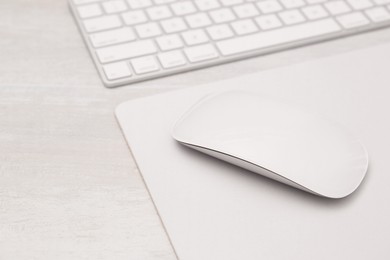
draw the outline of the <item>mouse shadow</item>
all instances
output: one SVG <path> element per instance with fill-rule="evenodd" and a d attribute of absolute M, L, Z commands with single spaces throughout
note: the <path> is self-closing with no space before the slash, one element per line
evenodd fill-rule
<path fill-rule="evenodd" d="M 177 143 L 178 149 L 192 157 L 194 161 L 197 160 L 201 163 L 205 163 L 210 164 L 211 167 L 222 169 L 223 174 L 229 174 L 240 175 L 240 177 L 251 181 L 260 183 L 267 186 L 269 190 L 274 190 L 282 194 L 289 200 L 295 200 L 300 202 L 318 207 L 319 206 L 337 208 L 345 207 L 351 204 L 360 197 L 362 192 L 364 192 L 370 177 L 370 166 L 367 170 L 367 174 L 359 186 L 353 193 L 344 198 L 336 199 L 324 197 L 307 192 L 258 174 L 235 165 L 213 157 L 185 146 Z M 217 174 L 215 171 L 210 174 Z"/>

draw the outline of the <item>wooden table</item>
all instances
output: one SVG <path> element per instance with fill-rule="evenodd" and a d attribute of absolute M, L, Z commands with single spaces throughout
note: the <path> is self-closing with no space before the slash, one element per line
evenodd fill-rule
<path fill-rule="evenodd" d="M 332 55 L 390 41 L 390 30 L 388 29 L 242 61 L 220 66 L 108 90 L 102 84 L 76 27 L 65 0 L 2 0 L 0 4 L 0 259 L 140 259 L 144 260 L 153 259 L 166 260 L 177 259 L 134 161 L 118 126 L 113 112 L 116 105 L 126 100 L 193 86 L 263 70 Z"/>

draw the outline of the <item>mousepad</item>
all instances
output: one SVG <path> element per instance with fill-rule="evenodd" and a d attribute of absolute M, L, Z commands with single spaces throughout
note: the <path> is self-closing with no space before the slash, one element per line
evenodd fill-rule
<path fill-rule="evenodd" d="M 388 158 L 390 123 L 388 118 L 390 90 L 388 73 L 390 66 L 390 45 L 386 44 L 337 56 L 217 82 L 193 88 L 126 102 L 119 105 L 116 111 L 117 118 L 179 259 L 184 260 L 293 259 L 386 259 L 390 257 L 388 238 L 390 234 L 390 190 L 388 186 L 390 182 Z M 332 119 L 341 123 L 356 135 L 366 147 L 370 158 L 369 170 L 365 179 L 357 191 L 345 199 L 335 200 L 322 198 L 276 182 L 182 146 L 171 137 L 171 129 L 178 118 L 198 100 L 208 94 L 218 91 L 233 89 L 251 91 L 271 98 L 296 104 L 309 110 L 317 111 Z"/>

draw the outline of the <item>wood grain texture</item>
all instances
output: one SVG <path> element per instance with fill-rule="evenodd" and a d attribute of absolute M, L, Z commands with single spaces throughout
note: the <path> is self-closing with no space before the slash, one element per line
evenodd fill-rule
<path fill-rule="evenodd" d="M 390 30 L 383 30 L 225 65 L 113 89 L 104 88 L 82 41 L 65 0 L 0 0 L 0 259 L 155 259 L 170 260 L 176 257 L 151 200 L 118 126 L 113 113 L 115 106 L 126 100 L 192 86 L 331 55 L 385 42 L 390 42 Z"/>

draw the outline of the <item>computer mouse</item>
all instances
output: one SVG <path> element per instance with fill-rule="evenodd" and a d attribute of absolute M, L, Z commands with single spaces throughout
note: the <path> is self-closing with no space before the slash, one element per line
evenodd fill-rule
<path fill-rule="evenodd" d="M 176 122 L 172 130 L 172 135 L 175 140 L 184 145 L 204 153 L 296 188 L 327 198 L 343 198 L 355 191 L 365 177 L 368 166 L 368 155 L 364 146 L 352 134 L 339 124 L 315 112 L 279 101 L 272 100 L 250 92 L 234 91 L 228 91 L 207 96 L 199 101 Z"/>

